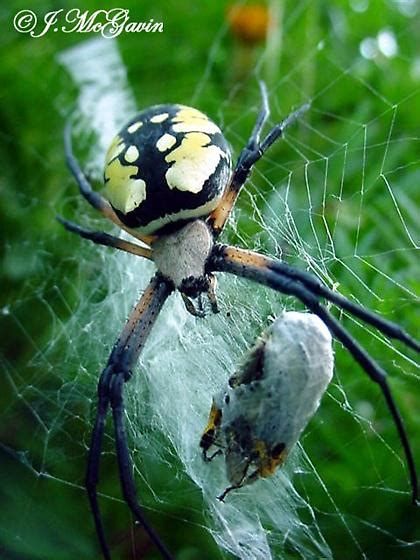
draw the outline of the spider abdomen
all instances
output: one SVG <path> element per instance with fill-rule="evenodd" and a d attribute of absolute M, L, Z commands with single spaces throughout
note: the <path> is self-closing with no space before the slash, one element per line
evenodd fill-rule
<path fill-rule="evenodd" d="M 175 222 L 181 222 L 207 215 L 216 208 L 228 182 L 231 172 L 231 156 L 229 146 L 218 126 L 198 110 L 181 105 L 156 105 L 137 114 L 116 136 L 106 155 L 105 174 L 105 196 L 111 204 L 122 222 L 129 227 L 139 229 L 142 233 L 151 234 Z"/>

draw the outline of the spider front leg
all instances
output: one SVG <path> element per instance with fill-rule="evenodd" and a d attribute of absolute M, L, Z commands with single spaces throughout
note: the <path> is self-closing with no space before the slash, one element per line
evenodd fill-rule
<path fill-rule="evenodd" d="M 298 109 L 287 116 L 284 120 L 273 127 L 262 141 L 260 141 L 260 135 L 264 125 L 269 115 L 269 109 L 267 89 L 264 82 L 260 82 L 260 87 L 262 99 L 262 105 L 252 132 L 247 144 L 240 154 L 228 186 L 218 206 L 210 215 L 207 221 L 213 232 L 215 238 L 221 233 L 232 210 L 242 187 L 250 174 L 253 166 L 264 154 L 275 141 L 283 136 L 285 129 L 299 119 L 301 115 L 309 109 L 310 104 L 304 104 Z"/>
<path fill-rule="evenodd" d="M 131 254 L 152 260 L 153 260 L 151 249 L 144 247 L 100 231 L 95 231 L 86 229 L 71 221 L 65 219 L 58 215 L 56 217 L 57 221 L 63 225 L 67 230 L 91 241 L 96 244 L 112 247 Z"/>
<path fill-rule="evenodd" d="M 98 385 L 98 405 L 89 453 L 86 481 L 86 487 L 97 532 L 104 558 L 108 560 L 111 556 L 107 543 L 98 503 L 97 490 L 99 479 L 99 465 L 106 417 L 111 407 L 114 421 L 116 446 L 122 492 L 126 502 L 135 517 L 143 526 L 152 541 L 159 550 L 163 558 L 172 559 L 171 555 L 155 531 L 147 521 L 138 503 L 124 424 L 124 412 L 123 391 L 124 383 L 130 379 L 133 368 L 155 321 L 164 303 L 172 290 L 171 285 L 157 273 L 151 281 L 139 302 L 131 314 L 121 335 L 114 346 Z"/>
<path fill-rule="evenodd" d="M 67 164 L 79 187 L 80 192 L 90 205 L 100 212 L 108 219 L 137 239 L 141 240 L 145 244 L 150 245 L 154 238 L 151 236 L 145 236 L 124 225 L 118 217 L 109 202 L 93 189 L 81 168 L 79 163 L 73 153 L 71 136 L 72 130 L 70 121 L 65 127 L 64 138 L 64 146 Z"/>

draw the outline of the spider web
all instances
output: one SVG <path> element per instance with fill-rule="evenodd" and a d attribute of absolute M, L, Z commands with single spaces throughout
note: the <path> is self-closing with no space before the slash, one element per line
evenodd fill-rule
<path fill-rule="evenodd" d="M 183 527 L 183 542 L 192 543 L 194 536 L 208 530 L 219 547 L 207 557 L 274 558 L 320 558 L 347 557 L 379 557 L 387 547 L 407 559 L 420 553 L 414 530 L 404 526 L 403 516 L 415 517 L 409 503 L 408 479 L 398 441 L 379 392 L 337 344 L 335 377 L 319 411 L 283 469 L 274 476 L 231 494 L 223 505 L 215 498 L 227 486 L 222 459 L 204 465 L 198 445 L 213 396 L 233 373 L 241 357 L 265 326 L 283 309 L 302 309 L 297 302 L 237 278 L 220 276 L 218 291 L 220 313 L 199 321 L 189 315 L 177 293 L 167 302 L 140 358 L 137 373 L 126 388 L 127 423 L 139 490 L 148 515 L 167 518 Z M 418 288 L 418 209 L 415 205 L 420 171 L 418 127 L 406 120 L 407 107 L 419 97 L 419 89 L 389 98 L 364 79 L 363 65 L 374 56 L 385 66 L 387 49 L 373 40 L 362 46 L 358 64 L 339 64 L 325 44 L 318 43 L 299 56 L 294 69 L 269 81 L 272 125 L 299 103 L 310 101 L 313 108 L 257 166 L 229 222 L 224 240 L 286 260 L 316 274 L 331 287 L 416 331 L 412 309 Z M 12 393 L 10 408 L 18 407 L 32 417 L 34 429 L 32 445 L 7 449 L 13 461 L 25 466 L 33 479 L 45 478 L 59 486 L 71 486 L 83 497 L 81 476 L 92 426 L 97 378 L 120 328 L 153 272 L 153 265 L 135 258 L 73 239 L 68 256 L 56 274 L 65 285 L 68 266 L 78 273 L 68 292 L 58 282 L 51 291 L 42 285 L 3 308 L 3 315 L 34 347 L 23 373 L 4 360 L 4 370 Z M 100 178 L 104 151 L 112 136 L 137 107 L 116 42 L 94 40 L 59 55 L 57 62 L 69 72 L 78 92 L 75 140 L 91 178 Z M 341 320 L 392 376 L 391 382 L 411 435 L 419 420 L 414 400 L 420 373 L 411 353 L 341 312 Z M 214 116 L 237 152 L 246 141 L 259 107 L 257 80 L 270 70 L 270 43 L 254 60 L 255 73 L 230 88 L 230 95 Z M 197 80 L 191 97 L 180 100 L 199 107 L 204 91 L 210 86 L 226 32 L 224 27 L 213 41 L 205 70 Z M 36 301 L 35 309 L 50 315 L 53 330 L 49 342 L 35 339 L 20 318 L 23 307 Z M 103 230 L 103 221 L 89 213 L 73 190 L 61 212 L 76 215 L 82 225 Z M 301 70 L 316 61 L 326 74 L 325 84 L 307 96 L 305 86 L 297 81 Z M 104 519 L 110 519 L 116 506 L 123 510 L 115 485 L 104 483 Z M 348 112 L 337 106 L 335 89 L 345 82 L 354 99 Z M 115 470 L 112 432 L 107 432 L 102 472 Z M 81 541 L 70 548 L 69 557 L 94 555 L 92 544 Z M 26 523 L 33 507 L 33 496 L 24 498 Z M 382 512 L 398 506 L 396 517 L 382 517 Z M 285 22 L 293 30 L 294 11 Z M 48 547 L 41 558 L 55 557 Z M 73 457 L 62 454 L 69 444 Z M 135 539 L 130 533 L 120 540 Z"/>

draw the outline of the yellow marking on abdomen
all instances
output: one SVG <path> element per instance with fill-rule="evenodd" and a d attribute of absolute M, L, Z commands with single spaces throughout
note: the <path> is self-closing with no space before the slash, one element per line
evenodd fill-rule
<path fill-rule="evenodd" d="M 157 149 L 161 152 L 165 151 L 169 149 L 176 143 L 176 139 L 173 135 L 166 133 L 165 133 L 157 140 L 156 145 Z"/>
<path fill-rule="evenodd" d="M 222 133 L 216 124 L 209 120 L 205 114 L 193 108 L 187 107 L 182 107 L 173 118 L 172 121 L 174 123 L 172 128 L 176 132 L 193 132 L 191 131 L 210 133 Z"/>
<path fill-rule="evenodd" d="M 209 144 L 211 140 L 209 136 L 200 132 L 195 132 L 186 134 L 180 146 L 172 151 L 165 157 L 165 161 L 173 164 L 165 175 L 169 188 L 189 192 L 196 194 L 202 190 L 206 181 L 215 171 L 223 154 L 222 150 L 217 146 Z"/>
<path fill-rule="evenodd" d="M 134 123 L 127 128 L 128 133 L 132 134 L 138 130 L 143 124 L 142 120 Z"/>
<path fill-rule="evenodd" d="M 125 154 L 124 153 L 124 158 L 127 162 L 132 163 L 136 161 L 138 159 L 139 155 L 139 151 L 136 146 L 132 145 L 127 149 L 127 150 Z"/>
<path fill-rule="evenodd" d="M 109 164 L 105 170 L 105 176 L 108 181 L 105 188 L 105 194 L 112 206 L 125 214 L 133 210 L 141 204 L 146 197 L 146 183 L 141 179 L 133 179 L 132 176 L 138 172 L 138 168 L 135 166 L 122 165 L 117 158 Z"/>
<path fill-rule="evenodd" d="M 156 115 L 150 118 L 150 122 L 157 124 L 162 122 L 166 120 L 168 118 L 169 114 L 170 113 L 161 113 L 163 114 Z"/>

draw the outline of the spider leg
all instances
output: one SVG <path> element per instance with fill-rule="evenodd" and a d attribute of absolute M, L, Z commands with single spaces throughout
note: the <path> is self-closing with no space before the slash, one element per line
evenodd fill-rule
<path fill-rule="evenodd" d="M 114 420 L 117 456 L 120 470 L 120 478 L 122 490 L 127 503 L 136 519 L 140 522 L 165 559 L 172 559 L 171 555 L 154 530 L 146 520 L 138 504 L 124 425 L 123 384 L 132 377 L 132 370 L 150 332 L 155 320 L 172 289 L 169 283 L 157 274 L 151 281 L 140 300 L 132 312 L 119 338 L 114 346 L 98 385 L 98 405 L 89 453 L 86 477 L 86 487 L 97 532 L 103 555 L 106 560 L 110 559 L 110 552 L 106 540 L 98 503 L 97 488 L 99 481 L 99 473 L 100 459 L 105 422 L 110 407 L 112 408 Z"/>
<path fill-rule="evenodd" d="M 260 138 L 261 133 L 265 123 L 269 116 L 270 112 L 269 106 L 267 89 L 266 85 L 264 81 L 259 81 L 260 92 L 261 96 L 261 107 L 255 124 L 249 140 L 246 147 L 250 150 L 254 149 L 258 146 Z"/>
<path fill-rule="evenodd" d="M 317 294 L 331 302 L 379 330 L 388 337 L 401 341 L 409 347 L 420 353 L 420 342 L 415 339 L 398 324 L 388 320 L 360 305 L 348 299 L 339 293 L 332 290 L 325 285 L 314 275 L 306 271 L 302 271 L 290 265 L 271 259 L 266 259 L 268 267 L 283 274 L 288 277 L 299 281 L 312 292 Z"/>
<path fill-rule="evenodd" d="M 64 145 L 67 163 L 69 168 L 76 180 L 79 186 L 80 192 L 90 205 L 101 212 L 106 217 L 121 227 L 122 225 L 108 201 L 105 200 L 100 194 L 93 190 L 73 153 L 71 136 L 72 134 L 72 126 L 70 120 L 66 125 L 64 135 Z"/>
<path fill-rule="evenodd" d="M 260 82 L 262 105 L 252 132 L 247 144 L 240 153 L 229 184 L 218 206 L 210 215 L 207 221 L 212 230 L 215 237 L 219 235 L 223 229 L 236 201 L 240 191 L 250 174 L 253 166 L 264 154 L 271 145 L 278 139 L 283 136 L 284 130 L 299 119 L 301 115 L 309 109 L 310 104 L 305 104 L 289 115 L 282 121 L 276 125 L 270 130 L 265 138 L 260 143 L 260 134 L 265 123 L 269 115 L 269 108 L 267 91 L 264 82 Z"/>
<path fill-rule="evenodd" d="M 67 164 L 79 187 L 80 192 L 90 205 L 102 213 L 108 219 L 114 223 L 134 237 L 149 245 L 153 242 L 153 236 L 145 236 L 140 234 L 134 230 L 127 227 L 121 222 L 113 209 L 110 203 L 97 192 L 93 190 L 90 184 L 81 168 L 79 163 L 73 153 L 71 136 L 72 134 L 72 126 L 70 120 L 66 125 L 64 133 L 64 146 Z"/>
<path fill-rule="evenodd" d="M 97 486 L 99 482 L 99 469 L 102 443 L 106 418 L 109 407 L 109 398 L 107 388 L 109 384 L 110 375 L 112 374 L 112 368 L 106 367 L 101 376 L 98 385 L 98 403 L 94 427 L 92 433 L 85 483 L 89 501 L 94 519 L 96 531 L 103 555 L 106 560 L 111 560 L 111 555 L 107 543 L 101 515 L 98 502 L 97 490 Z"/>
<path fill-rule="evenodd" d="M 213 313 L 219 313 L 219 310 L 217 298 L 216 294 L 217 280 L 216 276 L 209 274 L 209 287 L 207 293 L 208 299 L 210 303 L 211 307 Z"/>
<path fill-rule="evenodd" d="M 302 280 L 291 274 L 288 275 L 278 267 L 266 266 L 273 261 L 261 255 L 231 247 L 216 245 L 208 265 L 210 271 L 225 271 L 241 277 L 248 278 L 283 293 L 294 296 L 298 299 L 311 311 L 320 317 L 332 333 L 352 355 L 371 379 L 380 386 L 382 392 L 397 429 L 405 454 L 412 490 L 412 499 L 415 505 L 418 501 L 418 482 L 416 468 L 413 455 L 405 428 L 400 413 L 394 400 L 386 378 L 386 373 L 379 365 L 366 351 L 347 331 L 331 313 L 319 302 L 319 298 L 325 296 L 318 293 L 308 284 L 304 284 Z M 378 323 L 374 325 L 382 331 L 382 325 Z M 388 326 L 393 323 L 385 322 Z M 353 313 L 353 309 L 347 308 Z M 341 307 L 341 302 L 337 302 Z"/>
<path fill-rule="evenodd" d="M 152 260 L 152 250 L 138 245 L 103 232 L 90 230 L 83 228 L 77 224 L 62 217 L 57 214 L 56 218 L 67 230 L 93 242 L 93 243 L 111 247 L 142 257 Z"/>
<path fill-rule="evenodd" d="M 137 494 L 133 474 L 133 466 L 128 449 L 128 445 L 124 421 L 124 407 L 123 396 L 124 374 L 120 374 L 113 377 L 111 388 L 111 404 L 115 429 L 115 434 L 116 446 L 122 492 L 125 500 L 138 522 L 140 522 L 160 552 L 163 558 L 170 560 L 174 558 L 166 547 L 153 527 L 148 523 L 138 502 Z"/>
<path fill-rule="evenodd" d="M 360 305 L 348 299 L 339 293 L 332 290 L 325 285 L 314 275 L 306 271 L 304 271 L 280 261 L 272 259 L 260 254 L 235 247 L 217 245 L 215 249 L 215 254 L 219 250 L 238 265 L 254 265 L 262 268 L 268 271 L 273 271 L 302 284 L 311 292 L 320 296 L 335 304 L 366 323 L 371 325 L 379 330 L 388 337 L 401 341 L 409 347 L 420 353 L 420 342 L 415 339 L 398 324 L 388 320 Z"/>

